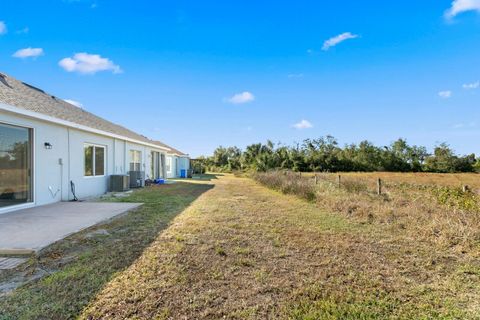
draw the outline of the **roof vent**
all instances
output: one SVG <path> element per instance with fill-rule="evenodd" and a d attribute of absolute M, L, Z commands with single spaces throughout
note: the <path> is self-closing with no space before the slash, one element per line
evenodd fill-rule
<path fill-rule="evenodd" d="M 46 93 L 44 91 L 36 87 L 24 82 L 22 82 L 23 84 L 32 89 L 42 93 Z"/>
<path fill-rule="evenodd" d="M 4 84 L 6 86 L 12 89 L 12 85 L 11 87 L 6 80 L 6 75 L 5 75 L 1 73 L 0 74 L 0 82 Z"/>

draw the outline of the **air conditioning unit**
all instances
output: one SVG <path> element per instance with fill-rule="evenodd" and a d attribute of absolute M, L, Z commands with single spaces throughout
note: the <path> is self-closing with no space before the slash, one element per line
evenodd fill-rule
<path fill-rule="evenodd" d="M 130 188 L 137 188 L 144 187 L 145 185 L 145 172 L 143 171 L 131 171 L 129 172 L 130 182 Z"/>
<path fill-rule="evenodd" d="M 112 192 L 121 192 L 126 191 L 130 189 L 130 176 L 128 175 L 111 175 L 110 178 L 110 186 L 109 190 Z"/>

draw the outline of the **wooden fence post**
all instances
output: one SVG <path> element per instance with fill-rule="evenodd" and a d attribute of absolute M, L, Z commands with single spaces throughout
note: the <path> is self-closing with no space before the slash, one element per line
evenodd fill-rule
<path fill-rule="evenodd" d="M 378 177 L 377 184 L 377 194 L 380 195 L 382 194 L 382 180 L 379 178 Z"/>
<path fill-rule="evenodd" d="M 338 175 L 337 180 L 338 187 L 341 187 L 341 175 Z"/>
<path fill-rule="evenodd" d="M 318 183 L 317 173 L 316 175 L 315 173 L 314 178 L 314 182 L 316 186 Z"/>

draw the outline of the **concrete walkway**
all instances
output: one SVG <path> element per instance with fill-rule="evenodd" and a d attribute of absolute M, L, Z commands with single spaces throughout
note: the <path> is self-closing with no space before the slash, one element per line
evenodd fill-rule
<path fill-rule="evenodd" d="M 37 251 L 47 246 L 52 243 L 62 239 L 69 235 L 77 232 L 103 221 L 143 205 L 138 203 L 75 202 L 62 202 L 60 203 L 21 210 L 0 215 L 0 253 L 28 253 L 28 251 Z"/>

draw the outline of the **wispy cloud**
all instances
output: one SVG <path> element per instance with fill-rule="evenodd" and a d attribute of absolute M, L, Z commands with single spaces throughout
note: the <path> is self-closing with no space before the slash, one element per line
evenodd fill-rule
<path fill-rule="evenodd" d="M 79 108 L 83 108 L 84 106 L 83 104 L 77 101 L 69 99 L 64 99 L 64 101 L 75 106 Z"/>
<path fill-rule="evenodd" d="M 452 128 L 455 129 L 459 129 L 472 128 L 476 127 L 476 122 L 469 122 L 467 123 L 458 123 L 453 125 Z"/>
<path fill-rule="evenodd" d="M 12 56 L 16 58 L 23 58 L 21 59 L 30 58 L 35 58 L 44 55 L 44 52 L 42 48 L 32 48 L 31 47 L 27 48 L 21 49 L 15 52 Z"/>
<path fill-rule="evenodd" d="M 7 27 L 4 21 L 0 21 L 0 35 L 6 34 L 7 32 Z"/>
<path fill-rule="evenodd" d="M 480 12 L 480 0 L 455 0 L 451 3 L 451 7 L 445 12 L 445 18 L 450 19 L 451 19 L 460 14 L 464 12 L 471 11 L 475 11 Z"/>
<path fill-rule="evenodd" d="M 292 127 L 293 127 L 299 130 L 313 128 L 313 124 L 307 120 L 304 119 L 299 122 L 292 125 Z"/>
<path fill-rule="evenodd" d="M 67 72 L 77 72 L 83 74 L 94 74 L 101 71 L 110 71 L 115 74 L 123 73 L 123 71 L 120 67 L 107 58 L 104 58 L 97 54 L 80 53 L 76 53 L 73 57 L 68 57 L 63 59 L 59 61 L 59 65 Z"/>
<path fill-rule="evenodd" d="M 294 74 L 289 74 L 288 77 L 290 79 L 299 79 L 304 77 L 304 74 L 302 73 L 298 73 Z"/>
<path fill-rule="evenodd" d="M 354 39 L 359 37 L 359 36 L 350 32 L 347 32 L 340 34 L 325 41 L 323 45 L 322 50 L 326 51 L 342 42 L 350 39 Z"/>
<path fill-rule="evenodd" d="M 444 90 L 446 91 L 442 91 L 438 92 L 438 96 L 444 99 L 447 99 L 452 97 L 452 91 L 448 90 Z"/>
<path fill-rule="evenodd" d="M 30 32 L 28 31 L 30 31 L 28 27 L 24 27 L 23 29 L 20 29 L 16 31 L 16 34 L 26 34 Z"/>
<path fill-rule="evenodd" d="M 236 94 L 229 98 L 223 99 L 227 102 L 234 104 L 242 104 L 251 102 L 255 100 L 255 96 L 250 92 L 246 91 L 241 93 Z"/>
<path fill-rule="evenodd" d="M 467 84 L 463 84 L 462 88 L 469 90 L 474 89 L 478 89 L 480 86 L 480 81 L 478 81 L 471 83 Z"/>

